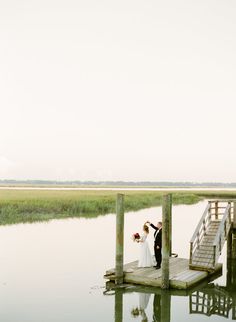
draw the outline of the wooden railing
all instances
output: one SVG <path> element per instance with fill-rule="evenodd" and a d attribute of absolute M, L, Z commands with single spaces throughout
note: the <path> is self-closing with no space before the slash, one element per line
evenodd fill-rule
<path fill-rule="evenodd" d="M 210 211 L 211 207 L 211 203 L 209 202 L 198 224 L 191 239 L 190 244 L 190 264 L 191 266 L 192 262 L 193 253 L 198 249 L 202 239 L 205 235 L 207 229 L 210 224 L 211 220 L 211 213 Z"/>
<path fill-rule="evenodd" d="M 190 265 L 192 265 L 193 254 L 199 247 L 203 238 L 206 234 L 207 229 L 212 222 L 221 222 L 219 227 L 213 244 L 214 249 L 213 268 L 217 263 L 218 259 L 220 255 L 226 238 L 232 225 L 233 219 L 236 220 L 236 200 L 234 199 L 232 200 L 212 200 L 208 201 L 208 204 L 198 224 L 190 241 Z"/>
<path fill-rule="evenodd" d="M 226 208 L 222 219 L 216 235 L 214 241 L 213 245 L 214 249 L 214 268 L 217 263 L 218 259 L 221 254 L 222 249 L 225 241 L 231 228 L 232 218 L 231 219 L 232 213 L 232 209 L 231 202 L 228 202 L 228 204 Z"/>

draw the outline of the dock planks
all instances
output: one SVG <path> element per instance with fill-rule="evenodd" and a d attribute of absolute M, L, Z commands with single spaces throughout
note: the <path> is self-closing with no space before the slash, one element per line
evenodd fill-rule
<path fill-rule="evenodd" d="M 189 269 L 189 259 L 178 258 L 170 258 L 170 272 L 169 277 L 170 283 L 170 287 L 174 289 L 188 289 L 212 276 L 212 275 L 217 274 L 222 271 L 222 264 L 217 264 L 216 269 L 212 272 L 193 270 Z M 124 265 L 124 282 L 127 283 L 149 286 L 161 287 L 161 269 L 156 270 L 156 269 L 152 267 L 148 268 L 137 268 L 138 261 L 134 261 Z M 103 277 L 107 279 L 113 281 L 115 280 L 115 269 L 109 269 Z"/>

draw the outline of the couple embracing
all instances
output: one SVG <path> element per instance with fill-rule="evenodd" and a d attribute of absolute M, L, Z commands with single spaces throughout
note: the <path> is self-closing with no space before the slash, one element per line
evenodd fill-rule
<path fill-rule="evenodd" d="M 143 225 L 143 233 L 139 239 L 136 241 L 140 243 L 140 256 L 139 260 L 138 267 L 151 267 L 153 266 L 157 269 L 161 268 L 162 254 L 162 222 L 158 222 L 156 226 L 148 221 Z M 154 235 L 154 252 L 156 261 L 156 265 L 154 266 L 154 264 L 147 240 L 147 238 L 149 234 L 149 228 L 148 226 L 152 227 L 155 230 Z"/>

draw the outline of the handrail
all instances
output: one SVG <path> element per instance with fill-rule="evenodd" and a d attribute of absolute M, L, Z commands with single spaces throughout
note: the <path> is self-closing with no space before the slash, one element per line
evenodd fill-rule
<path fill-rule="evenodd" d="M 213 244 L 214 250 L 213 266 L 215 267 L 215 266 L 222 251 L 223 246 L 226 238 L 231 227 L 231 202 L 229 202 L 227 207 L 226 208 L 225 213 L 218 228 Z"/>
<path fill-rule="evenodd" d="M 193 254 L 195 251 L 199 246 L 203 237 L 204 236 L 205 236 L 207 228 L 211 220 L 211 214 L 209 210 L 211 206 L 211 205 L 209 202 L 198 224 L 190 241 L 190 264 L 192 264 Z"/>
<path fill-rule="evenodd" d="M 196 228 L 190 241 L 190 243 L 192 243 L 195 241 L 195 237 L 196 238 L 203 223 L 206 217 L 206 216 L 208 213 L 210 207 L 210 203 L 209 202 L 198 224 Z"/>
<path fill-rule="evenodd" d="M 198 250 L 201 245 L 202 241 L 208 232 L 208 228 L 211 227 L 211 223 L 217 222 L 218 224 L 212 227 L 218 227 L 215 236 L 211 234 L 213 239 L 208 247 L 212 247 L 213 262 L 212 263 L 211 269 L 214 269 L 216 265 L 223 248 L 226 239 L 231 228 L 233 217 L 233 213 L 235 213 L 236 202 L 232 200 L 223 200 L 225 204 L 224 211 L 219 211 L 223 205 L 221 204 L 222 200 L 216 200 L 212 201 L 208 201 L 208 204 L 194 232 L 190 242 L 190 258 L 189 262 L 191 267 L 193 262 L 195 252 Z M 196 258 L 198 255 L 196 253 Z"/>
<path fill-rule="evenodd" d="M 216 234 L 213 245 L 216 246 L 218 245 L 221 233 L 225 230 L 223 229 L 225 224 L 225 222 L 227 218 L 230 214 L 229 209 L 230 211 L 231 206 L 230 203 L 229 203 L 225 211 L 224 215 L 218 228 L 217 234 Z"/>

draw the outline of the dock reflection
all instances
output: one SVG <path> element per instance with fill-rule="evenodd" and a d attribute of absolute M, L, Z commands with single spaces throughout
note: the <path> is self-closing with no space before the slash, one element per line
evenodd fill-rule
<path fill-rule="evenodd" d="M 192 293 L 189 297 L 189 304 L 190 314 L 202 314 L 208 316 L 216 315 L 221 316 L 226 318 L 230 318 L 230 311 L 232 311 L 231 319 L 236 320 L 236 260 L 227 260 L 227 278 L 226 285 L 224 286 L 215 285 L 214 283 L 209 283 L 204 287 Z"/>
<path fill-rule="evenodd" d="M 123 322 L 123 295 L 129 293 L 134 293 L 138 294 L 137 305 L 129 307 L 130 315 L 138 321 L 147 322 L 171 322 L 171 304 L 174 297 L 189 297 L 189 310 L 185 314 L 198 314 L 207 316 L 219 316 L 227 319 L 236 320 L 236 260 L 227 261 L 227 282 L 225 286 L 220 286 L 213 282 L 209 281 L 203 284 L 199 285 L 193 289 L 188 291 L 182 290 L 177 290 L 165 291 L 158 288 L 128 285 L 117 288 L 110 282 L 107 283 L 107 288 L 104 294 L 113 290 L 113 294 L 115 294 L 115 307 L 114 322 Z M 146 310 L 149 305 L 149 314 L 147 314 Z M 152 314 L 150 314 L 150 307 L 152 307 Z M 150 301 L 153 301 L 152 305 L 150 305 Z"/>

